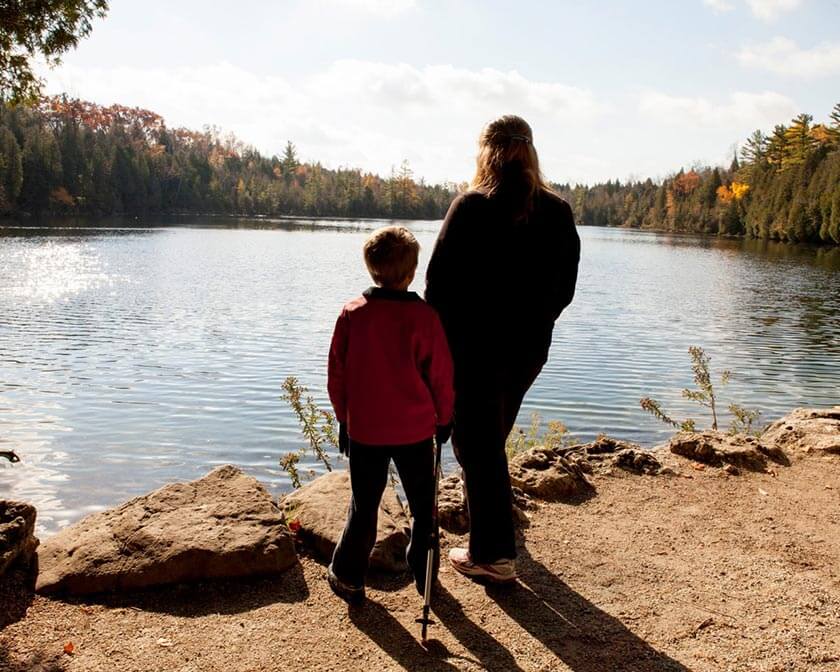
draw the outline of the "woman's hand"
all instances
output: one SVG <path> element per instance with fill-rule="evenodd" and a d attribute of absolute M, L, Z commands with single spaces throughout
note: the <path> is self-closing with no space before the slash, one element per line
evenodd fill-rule
<path fill-rule="evenodd" d="M 452 423 L 445 425 L 437 425 L 436 430 L 435 438 L 438 445 L 441 446 L 445 444 L 450 439 L 452 431 Z"/>

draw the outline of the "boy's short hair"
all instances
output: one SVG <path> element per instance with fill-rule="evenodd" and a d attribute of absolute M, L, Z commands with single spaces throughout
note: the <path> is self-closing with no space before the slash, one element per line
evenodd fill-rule
<path fill-rule="evenodd" d="M 397 286 L 416 271 L 420 246 L 413 234 L 406 227 L 393 225 L 381 228 L 373 232 L 366 241 L 363 248 L 365 263 L 373 280 L 377 285 L 387 288 L 392 288 Z"/>

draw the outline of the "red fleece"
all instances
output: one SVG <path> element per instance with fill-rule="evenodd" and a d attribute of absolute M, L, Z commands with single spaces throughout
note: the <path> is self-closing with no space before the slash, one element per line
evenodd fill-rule
<path fill-rule="evenodd" d="M 401 292 L 372 288 L 362 296 L 345 305 L 336 323 L 329 355 L 328 390 L 338 421 L 345 423 L 350 437 L 355 442 L 371 445 L 396 445 L 416 443 L 434 436 L 437 426 L 451 423 L 454 401 L 452 360 L 443 328 L 435 310 L 412 292 Z"/>

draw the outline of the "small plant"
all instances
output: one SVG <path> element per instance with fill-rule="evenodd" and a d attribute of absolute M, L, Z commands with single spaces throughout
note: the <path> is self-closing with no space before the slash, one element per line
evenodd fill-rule
<path fill-rule="evenodd" d="M 712 417 L 712 430 L 718 430 L 717 399 L 709 367 L 711 359 L 701 347 L 691 346 L 688 351 L 691 358 L 696 390 L 684 389 L 681 394 L 686 399 L 696 402 L 710 410 Z M 694 419 L 676 420 L 668 415 L 657 401 L 647 396 L 640 400 L 641 408 L 663 422 L 684 431 L 695 431 L 696 423 Z M 728 407 L 733 419 L 728 433 L 753 433 L 753 423 L 760 416 L 760 411 L 748 409 L 733 403 Z M 727 385 L 732 375 L 728 369 L 721 373 L 720 382 L 721 386 Z"/>
<path fill-rule="evenodd" d="M 541 417 L 539 413 L 535 412 L 531 414 L 529 427 L 526 431 L 516 425 L 507 438 L 505 447 L 508 458 L 538 445 L 552 449 L 572 445 L 578 440 L 570 434 L 568 429 L 564 423 L 558 420 L 548 421 L 545 432 L 541 432 Z"/>
<path fill-rule="evenodd" d="M 296 377 L 291 376 L 284 379 L 282 399 L 288 402 L 299 422 L 302 432 L 308 443 L 296 451 L 284 454 L 280 460 L 280 466 L 288 473 L 294 489 L 301 487 L 301 479 L 298 465 L 301 457 L 311 450 L 315 457 L 323 463 L 327 471 L 332 471 L 331 459 L 327 450 L 327 446 L 338 447 L 338 439 L 335 416 L 331 412 L 319 408 L 308 393 L 308 388 L 300 383 Z"/>
<path fill-rule="evenodd" d="M 753 424 L 761 414 L 761 410 L 749 409 L 745 408 L 733 403 L 729 405 L 729 410 L 733 417 L 730 425 L 729 434 L 743 433 L 748 434 L 756 434 L 761 433 L 753 430 Z"/>

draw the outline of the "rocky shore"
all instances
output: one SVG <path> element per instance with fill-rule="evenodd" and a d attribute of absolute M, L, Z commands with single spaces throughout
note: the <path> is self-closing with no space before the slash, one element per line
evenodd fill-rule
<path fill-rule="evenodd" d="M 258 482 L 229 465 L 193 482 L 173 484 L 77 523 L 39 545 L 33 535 L 35 511 L 23 503 L 0 502 L 0 670 L 280 670 L 285 669 L 600 670 L 840 670 L 840 406 L 829 409 L 799 409 L 772 424 L 759 438 L 711 432 L 681 433 L 652 450 L 607 437 L 572 447 L 531 449 L 510 460 L 520 531 L 520 583 L 512 589 L 487 588 L 468 582 L 444 565 L 434 606 L 437 622 L 429 647 L 420 647 L 414 622 L 421 604 L 407 577 L 403 557 L 410 514 L 393 491 L 383 500 L 368 603 L 352 609 L 332 596 L 324 580 L 325 564 L 343 525 L 350 485 L 346 473 L 326 474 L 276 503 Z M 452 473 L 441 484 L 443 548 L 462 543 L 468 520 L 458 477 Z"/>

